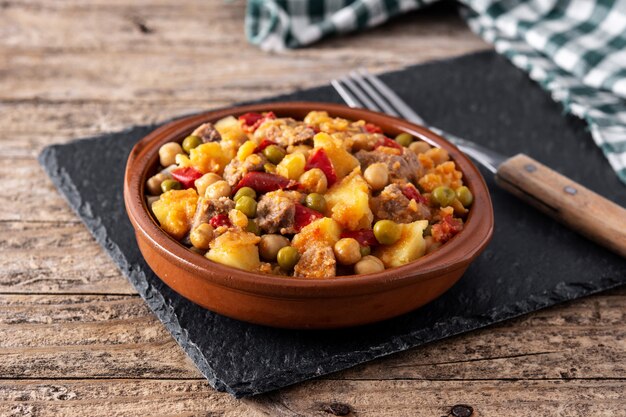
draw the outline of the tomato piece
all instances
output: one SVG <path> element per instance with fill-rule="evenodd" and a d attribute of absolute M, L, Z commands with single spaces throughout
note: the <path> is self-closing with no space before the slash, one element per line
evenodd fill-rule
<path fill-rule="evenodd" d="M 254 171 L 246 173 L 244 176 L 235 187 L 233 191 L 233 196 L 241 187 L 249 187 L 260 193 L 264 193 L 281 189 L 286 189 L 288 190 L 297 189 L 299 185 L 297 182 L 278 175 L 262 172 Z"/>
<path fill-rule="evenodd" d="M 274 112 L 269 112 L 265 114 L 262 114 L 254 112 L 250 112 L 239 116 L 239 120 L 243 122 L 243 126 L 242 127 L 245 132 L 250 133 L 254 132 L 263 122 L 267 120 L 276 119 Z"/>
<path fill-rule="evenodd" d="M 362 246 L 374 246 L 378 245 L 378 241 L 375 237 L 373 230 L 367 229 L 359 229 L 361 230 L 352 231 L 346 230 L 341 233 L 340 238 L 352 238 L 356 240 Z"/>
<path fill-rule="evenodd" d="M 367 132 L 370 133 L 383 133 L 382 129 L 378 126 L 374 124 L 370 123 L 366 123 L 364 127 Z"/>
<path fill-rule="evenodd" d="M 378 147 L 382 146 L 403 150 L 403 147 L 395 141 L 389 138 L 385 137 L 383 137 L 375 144 L 374 149 L 378 148 Z"/>
<path fill-rule="evenodd" d="M 328 183 L 328 187 L 332 186 L 337 180 L 337 176 L 334 168 L 326 152 L 323 148 L 319 148 L 312 153 L 309 158 L 305 167 L 307 171 L 311 169 L 316 168 L 320 169 L 325 174 Z"/>
<path fill-rule="evenodd" d="M 209 222 L 210 225 L 215 228 L 222 226 L 231 226 L 231 223 L 227 214 L 217 214 L 210 219 Z"/>
<path fill-rule="evenodd" d="M 171 173 L 172 177 L 183 185 L 184 188 L 187 189 L 194 187 L 194 181 L 198 179 L 204 175 L 193 167 L 182 167 L 172 170 Z"/>
<path fill-rule="evenodd" d="M 312 222 L 325 216 L 322 213 L 304 206 L 300 204 L 295 204 L 294 227 L 297 233 L 303 228 Z"/>
<path fill-rule="evenodd" d="M 461 220 L 453 218 L 451 215 L 446 215 L 441 221 L 431 226 L 431 234 L 434 240 L 438 242 L 444 243 L 450 239 L 455 235 L 460 232 L 463 228 L 463 224 Z"/>
<path fill-rule="evenodd" d="M 402 188 L 402 192 L 406 198 L 407 197 L 410 201 L 412 199 L 419 203 L 423 204 L 427 204 L 428 203 L 428 199 L 420 194 L 419 190 L 418 190 L 411 184 L 409 184 Z"/>
<path fill-rule="evenodd" d="M 260 143 L 255 149 L 253 153 L 257 153 L 261 152 L 266 148 L 271 145 L 276 145 L 276 142 L 267 139 L 263 139 Z"/>

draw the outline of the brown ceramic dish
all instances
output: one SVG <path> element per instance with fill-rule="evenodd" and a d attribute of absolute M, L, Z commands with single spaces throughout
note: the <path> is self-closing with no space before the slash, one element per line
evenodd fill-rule
<path fill-rule="evenodd" d="M 166 284 L 186 298 L 208 309 L 236 319 L 270 326 L 292 328 L 336 328 L 371 323 L 397 316 L 415 309 L 437 298 L 452 286 L 489 242 L 493 231 L 493 211 L 487 187 L 477 168 L 454 146 L 427 129 L 396 118 L 365 110 L 349 108 L 341 105 L 307 102 L 289 102 L 250 105 L 209 112 L 174 121 L 156 130 L 136 144 L 129 156 L 125 173 L 124 196 L 127 212 L 134 228 L 139 247 L 147 263 Z M 358 276 L 341 276 L 326 280 L 291 278 L 247 272 L 212 262 L 177 242 L 163 231 L 149 212 L 145 200 L 144 185 L 147 178 L 155 172 L 158 161 L 158 148 L 168 141 L 181 141 L 201 123 L 218 120 L 226 116 L 255 112 L 273 111 L 277 116 L 301 119 L 311 110 L 325 110 L 332 116 L 356 120 L 362 119 L 380 126 L 389 135 L 407 132 L 446 150 L 464 175 L 463 179 L 474 195 L 474 202 L 462 231 L 434 252 L 406 265 L 374 274 Z"/>

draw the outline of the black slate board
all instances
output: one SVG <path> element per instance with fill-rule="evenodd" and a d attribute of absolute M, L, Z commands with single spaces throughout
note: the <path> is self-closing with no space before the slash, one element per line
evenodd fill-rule
<path fill-rule="evenodd" d="M 155 276 L 142 260 L 123 206 L 122 185 L 126 158 L 133 144 L 156 126 L 136 126 L 125 131 L 48 147 L 40 155 L 41 164 L 98 241 L 115 261 L 158 317 L 214 387 L 239 397 L 257 394 L 345 368 L 382 356 L 494 323 L 539 309 L 626 283 L 626 261 L 582 238 L 497 188 L 485 172 L 493 199 L 496 226 L 493 241 L 456 286 L 436 301 L 412 313 L 376 325 L 335 331 L 288 331 L 243 323 L 203 310 L 174 293 Z M 623 206 L 626 202 L 626 189 L 618 180 L 580 120 L 565 116 L 558 105 L 523 73 L 495 53 L 483 52 L 385 74 L 382 78 L 397 91 L 427 120 L 432 124 L 510 155 L 523 151 Z M 268 100 L 307 100 L 341 102 L 331 87 L 319 87 Z"/>

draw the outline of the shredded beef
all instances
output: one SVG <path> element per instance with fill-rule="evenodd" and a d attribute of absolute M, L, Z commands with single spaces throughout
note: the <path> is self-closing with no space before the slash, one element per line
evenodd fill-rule
<path fill-rule="evenodd" d="M 315 244 L 308 247 L 301 256 L 294 269 L 294 276 L 317 279 L 330 278 L 336 276 L 336 261 L 333 250 L 331 247 L 319 244 Z"/>
<path fill-rule="evenodd" d="M 381 192 L 379 196 L 371 198 L 370 207 L 375 217 L 379 219 L 386 219 L 393 220 L 399 223 L 410 223 L 418 220 L 431 219 L 431 212 L 427 205 L 422 204 L 414 200 L 409 200 L 402 192 L 401 187 L 397 184 L 389 184 Z"/>
<path fill-rule="evenodd" d="M 221 134 L 217 131 L 212 123 L 204 123 L 194 130 L 192 135 L 200 137 L 204 143 L 211 142 L 217 142 L 221 140 Z"/>
<path fill-rule="evenodd" d="M 389 172 L 390 178 L 395 179 L 404 179 L 415 183 L 424 174 L 424 170 L 414 152 L 404 149 L 402 155 L 397 155 L 377 150 L 370 151 L 360 150 L 355 155 L 361 164 L 361 167 L 363 171 L 370 165 L 381 162 L 387 165 Z"/>
<path fill-rule="evenodd" d="M 233 158 L 224 170 L 223 177 L 229 184 L 232 187 L 236 186 L 246 173 L 253 171 L 263 171 L 267 160 L 262 154 L 251 154 L 242 162 L 237 158 Z"/>

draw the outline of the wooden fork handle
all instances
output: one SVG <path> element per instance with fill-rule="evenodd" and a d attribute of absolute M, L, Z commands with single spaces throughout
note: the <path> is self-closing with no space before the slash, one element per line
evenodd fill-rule
<path fill-rule="evenodd" d="M 524 154 L 518 154 L 501 164 L 496 175 L 496 181 L 502 187 L 575 231 L 600 244 L 626 258 L 626 209 L 612 202 L 549 168 Z"/>

